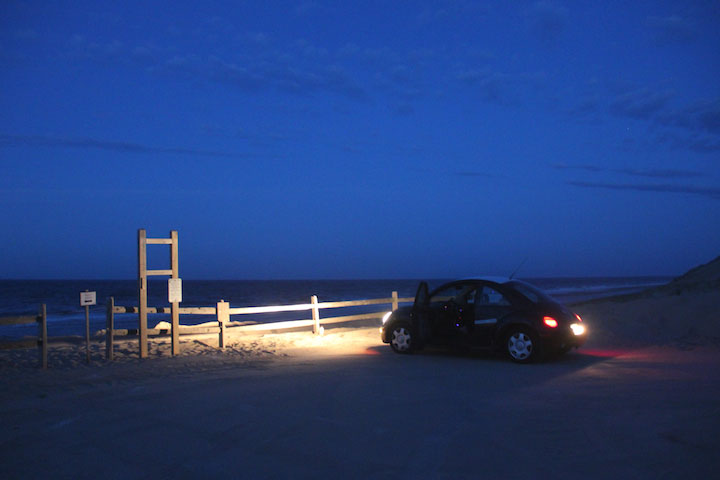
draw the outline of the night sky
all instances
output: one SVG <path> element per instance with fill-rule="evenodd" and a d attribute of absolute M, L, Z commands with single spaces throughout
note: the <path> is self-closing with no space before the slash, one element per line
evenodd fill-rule
<path fill-rule="evenodd" d="M 508 275 L 527 258 L 518 276 L 584 276 L 675 275 L 720 255 L 720 2 L 683 1 L 531 1 L 193 2 L 2 1 L 0 13 L 0 278 L 133 278 L 136 274 L 137 228 L 146 228 L 150 237 L 167 237 L 171 228 L 180 231 L 180 277 L 200 279 L 353 278 L 451 278 L 483 274 Z M 150 268 L 167 268 L 167 246 L 150 246 Z"/>

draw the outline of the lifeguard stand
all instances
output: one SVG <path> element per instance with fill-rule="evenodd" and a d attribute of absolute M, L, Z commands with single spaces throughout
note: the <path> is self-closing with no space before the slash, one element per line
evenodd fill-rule
<path fill-rule="evenodd" d="M 139 327 L 138 325 L 140 357 L 145 359 L 148 355 L 147 302 L 148 276 L 168 276 L 173 279 L 179 279 L 178 257 L 178 233 L 175 229 L 170 232 L 170 238 L 147 238 L 146 229 L 138 229 L 138 311 Z M 170 245 L 170 270 L 147 270 L 147 245 L 153 244 Z M 179 302 L 171 302 L 171 319 L 172 355 L 179 354 Z"/>

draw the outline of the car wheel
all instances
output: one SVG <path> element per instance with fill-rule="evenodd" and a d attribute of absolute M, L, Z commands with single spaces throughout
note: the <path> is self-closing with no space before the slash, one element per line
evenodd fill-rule
<path fill-rule="evenodd" d="M 511 360 L 520 363 L 528 363 L 534 361 L 539 355 L 538 342 L 535 336 L 529 329 L 523 328 L 519 328 L 511 332 L 506 339 L 506 351 Z"/>
<path fill-rule="evenodd" d="M 413 352 L 415 346 L 413 342 L 414 338 L 414 332 L 410 324 L 405 322 L 401 322 L 392 326 L 392 330 L 390 332 L 390 347 L 397 353 L 405 354 Z"/>

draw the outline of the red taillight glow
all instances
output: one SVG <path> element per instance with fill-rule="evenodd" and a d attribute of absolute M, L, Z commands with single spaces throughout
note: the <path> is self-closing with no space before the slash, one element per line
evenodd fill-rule
<path fill-rule="evenodd" d="M 579 316 L 580 315 L 576 313 L 575 315 L 579 322 L 582 322 L 582 318 Z"/>
<path fill-rule="evenodd" d="M 547 326 L 552 328 L 556 328 L 558 326 L 558 322 L 553 318 L 546 315 L 543 319 L 543 323 Z"/>

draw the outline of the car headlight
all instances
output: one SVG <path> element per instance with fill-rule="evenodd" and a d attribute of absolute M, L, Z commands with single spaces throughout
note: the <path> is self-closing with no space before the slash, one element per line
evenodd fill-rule
<path fill-rule="evenodd" d="M 390 311 L 385 314 L 382 319 L 382 324 L 384 325 L 388 320 L 392 314 L 394 312 Z"/>
<path fill-rule="evenodd" d="M 574 335 L 578 336 L 584 334 L 586 330 L 584 325 L 576 323 L 572 323 L 570 326 L 571 330 L 573 331 Z"/>

